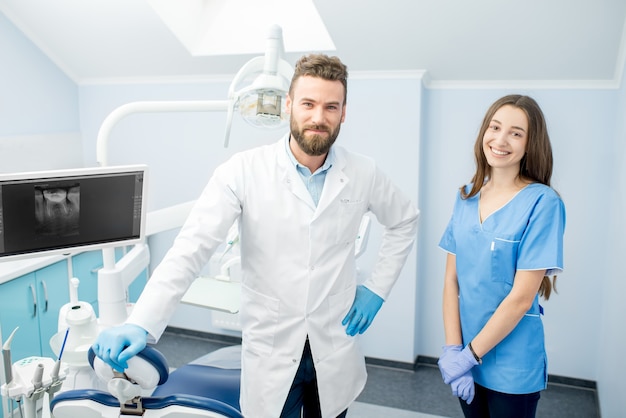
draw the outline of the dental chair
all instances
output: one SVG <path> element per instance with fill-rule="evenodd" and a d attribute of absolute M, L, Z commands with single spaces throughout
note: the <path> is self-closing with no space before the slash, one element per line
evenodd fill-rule
<path fill-rule="evenodd" d="M 140 416 L 150 418 L 244 418 L 239 410 L 240 372 L 236 361 L 230 361 L 228 367 L 215 361 L 215 352 L 179 368 L 170 373 L 166 359 L 157 349 L 148 345 L 144 350 L 128 361 L 129 368 L 123 374 L 114 371 L 94 354 L 90 348 L 88 355 L 89 363 L 99 377 L 107 382 L 108 392 L 91 389 L 76 389 L 58 393 L 50 402 L 50 409 L 54 418 L 110 418 Z M 238 354 L 231 349 L 230 355 L 233 359 Z"/>

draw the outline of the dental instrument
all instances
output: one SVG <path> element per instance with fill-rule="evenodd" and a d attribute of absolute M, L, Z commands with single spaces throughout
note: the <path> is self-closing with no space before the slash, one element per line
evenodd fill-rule
<path fill-rule="evenodd" d="M 37 406 L 39 400 L 44 399 L 44 408 L 48 408 L 47 404 L 59 390 L 62 382 L 68 374 L 67 366 L 61 362 L 60 358 L 56 361 L 50 358 L 34 356 L 28 357 L 11 364 L 10 345 L 18 328 L 16 328 L 3 346 L 3 355 L 5 367 L 6 383 L 0 387 L 0 393 L 7 399 L 16 401 L 24 406 L 24 410 L 20 410 L 22 418 L 34 418 L 38 416 Z M 45 398 L 47 395 L 47 403 Z"/>
<path fill-rule="evenodd" d="M 10 346 L 13 339 L 19 327 L 16 327 L 9 336 L 6 341 L 3 345 L 2 350 L 4 367 L 5 377 L 5 381 L 7 385 L 11 384 L 13 380 L 12 369 L 12 364 Z"/>

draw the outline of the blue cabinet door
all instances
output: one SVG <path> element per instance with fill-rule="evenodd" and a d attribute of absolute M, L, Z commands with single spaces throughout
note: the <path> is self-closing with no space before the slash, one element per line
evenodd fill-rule
<path fill-rule="evenodd" d="M 40 338 L 39 334 L 37 289 L 35 277 L 35 273 L 30 273 L 15 279 L 11 280 L 0 285 L 0 321 L 4 343 L 15 328 L 19 327 L 10 345 L 13 362 L 22 358 L 40 354 Z"/>
<path fill-rule="evenodd" d="M 40 348 L 42 357 L 48 357 L 56 359 L 56 357 L 50 346 L 50 340 L 58 331 L 58 322 L 59 312 L 62 306 L 69 302 L 69 293 L 67 259 L 51 265 L 36 271 L 35 275 L 37 290 L 39 329 L 41 340 Z"/>
<path fill-rule="evenodd" d="M 49 341 L 58 330 L 58 316 L 61 306 L 69 301 L 67 263 L 63 260 L 41 269 L 4 283 L 0 287 L 0 322 L 4 341 L 17 326 L 20 326 L 11 344 L 12 357 L 14 361 L 31 356 L 42 356 L 55 358 L 54 354 L 50 347 Z"/>
<path fill-rule="evenodd" d="M 57 331 L 58 327 L 58 314 L 61 306 L 69 301 L 67 261 L 63 260 L 49 266 L 4 283 L 0 285 L 0 323 L 3 342 L 7 339 L 15 328 L 19 327 L 10 345 L 12 362 L 31 356 L 40 356 L 56 358 L 50 346 L 50 340 Z M 4 415 L 0 409 L 0 418 Z"/>

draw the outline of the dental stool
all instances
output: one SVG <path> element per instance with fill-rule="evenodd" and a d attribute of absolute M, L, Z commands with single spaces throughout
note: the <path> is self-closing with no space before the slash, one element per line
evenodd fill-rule
<path fill-rule="evenodd" d="M 244 418 L 239 410 L 240 370 L 236 368 L 224 368 L 201 364 L 187 364 L 170 373 L 166 359 L 157 349 L 149 346 L 128 361 L 129 368 L 122 374 L 115 372 L 101 360 L 96 357 L 94 352 L 90 349 L 88 355 L 89 363 L 99 377 L 107 381 L 108 392 L 91 389 L 76 389 L 58 393 L 52 400 L 50 406 L 52 414 L 55 418 L 111 418 L 141 416 L 147 418 Z"/>

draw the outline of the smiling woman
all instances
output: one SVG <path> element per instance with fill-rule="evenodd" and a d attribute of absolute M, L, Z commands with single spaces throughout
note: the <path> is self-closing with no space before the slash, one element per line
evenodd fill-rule
<path fill-rule="evenodd" d="M 483 137 L 483 151 L 488 163 L 492 170 L 512 170 L 515 172 L 519 171 L 519 164 L 526 152 L 528 124 L 528 119 L 525 112 L 521 109 L 508 105 L 504 105 L 497 110 L 488 126 Z"/>
<path fill-rule="evenodd" d="M 541 391 L 547 388 L 547 362 L 541 317 L 543 310 L 539 303 L 539 295 L 548 300 L 553 286 L 547 277 L 563 270 L 563 236 L 565 225 L 565 208 L 559 196 L 550 186 L 552 170 L 552 152 L 543 114 L 536 102 L 528 96 L 510 95 L 497 100 L 486 113 L 474 147 L 477 169 L 471 183 L 462 187 L 458 193 L 451 220 L 440 241 L 440 247 L 448 253 L 444 281 L 443 313 L 446 344 L 438 363 L 445 383 L 451 385 L 453 394 L 461 398 L 461 406 L 467 418 L 487 417 L 534 418 Z"/>

